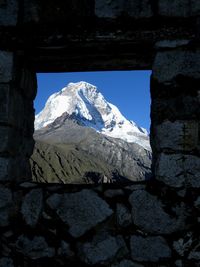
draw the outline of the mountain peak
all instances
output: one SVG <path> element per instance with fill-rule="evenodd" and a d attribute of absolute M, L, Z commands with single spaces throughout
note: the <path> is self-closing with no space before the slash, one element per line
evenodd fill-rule
<path fill-rule="evenodd" d="M 35 129 L 39 129 L 48 125 L 53 122 L 65 112 L 70 115 L 75 115 L 82 125 L 95 129 L 96 131 L 108 136 L 116 138 L 122 139 L 128 142 L 137 143 L 144 147 L 148 150 L 150 150 L 149 139 L 147 134 L 144 129 L 140 128 L 136 124 L 131 122 L 124 117 L 116 106 L 106 101 L 103 95 L 98 91 L 97 87 L 91 84 L 84 81 L 73 83 L 69 83 L 65 88 L 49 97 L 43 110 L 36 116 L 35 121 Z"/>
<path fill-rule="evenodd" d="M 66 87 L 64 87 L 61 91 L 71 90 L 78 91 L 82 89 L 89 89 L 89 90 L 93 89 L 97 89 L 96 86 L 93 85 L 89 83 L 84 81 L 79 81 L 81 82 L 72 82 L 68 83 Z"/>
<path fill-rule="evenodd" d="M 80 81 L 78 82 L 71 82 L 66 86 L 69 87 L 70 86 L 71 88 L 71 86 L 79 88 L 82 87 L 97 87 L 85 81 Z"/>

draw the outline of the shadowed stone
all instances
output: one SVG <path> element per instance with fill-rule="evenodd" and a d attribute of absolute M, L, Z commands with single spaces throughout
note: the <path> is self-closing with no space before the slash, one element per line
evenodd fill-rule
<path fill-rule="evenodd" d="M 168 0 L 159 0 L 158 3 L 158 5 L 159 15 L 163 16 L 176 17 L 186 17 L 198 15 L 200 14 L 200 5 L 199 1 L 195 0 L 178 0 L 174 1 Z"/>
<path fill-rule="evenodd" d="M 71 250 L 70 246 L 71 245 L 66 242 L 62 240 L 61 243 L 60 248 L 58 250 L 58 255 L 65 256 L 63 257 L 69 258 L 75 256 L 75 253 Z"/>
<path fill-rule="evenodd" d="M 29 22 L 28 23 L 32 22 L 36 23 L 39 22 L 40 16 L 39 17 L 40 11 L 40 7 L 37 1 L 38 0 L 34 0 L 28 1 L 30 0 L 25 0 L 24 3 L 24 11 L 25 9 L 24 16 L 24 21 L 25 23 Z"/>
<path fill-rule="evenodd" d="M 184 39 L 180 39 L 182 40 L 163 40 L 156 43 L 155 48 L 159 49 L 159 48 L 163 49 L 161 48 L 174 48 L 188 45 L 190 41 L 191 40 Z"/>
<path fill-rule="evenodd" d="M 99 197 L 96 193 L 89 190 L 83 190 L 80 192 L 76 193 L 62 194 L 64 195 L 59 194 L 55 194 L 50 197 L 47 202 L 50 208 L 54 209 L 63 222 L 69 226 L 69 233 L 74 237 L 78 237 L 82 235 L 87 231 L 91 229 L 99 223 L 103 221 L 110 216 L 113 212 L 109 207 L 107 203 Z"/>
<path fill-rule="evenodd" d="M 0 259 L 0 267 L 14 267 L 13 260 L 9 258 L 5 257 L 4 257 Z"/>
<path fill-rule="evenodd" d="M 140 236 L 132 236 L 130 241 L 131 251 L 131 255 L 133 260 L 139 261 L 156 262 L 162 259 L 170 258 L 171 256 L 171 251 L 164 238 L 160 237 L 161 236 L 155 237 L 146 237 L 144 238 Z"/>
<path fill-rule="evenodd" d="M 104 18 L 115 18 L 120 15 L 120 14 L 123 10 L 123 8 L 124 0 L 118 0 L 114 1 L 110 0 L 95 0 L 95 13 L 97 17 Z"/>
<path fill-rule="evenodd" d="M 148 18 L 152 16 L 153 14 L 150 2 L 147 0 L 137 0 L 133 1 L 129 0 L 95 0 L 95 13 L 97 17 L 104 18 L 113 18 L 113 19 L 125 13 L 129 16 L 137 19 L 142 18 Z"/>
<path fill-rule="evenodd" d="M 199 15 L 200 13 L 200 2 L 195 0 L 191 0 L 191 11 L 192 15 Z"/>
<path fill-rule="evenodd" d="M 200 260 L 200 242 L 198 242 L 196 246 L 194 248 L 189 254 L 188 259 L 191 260 L 195 260 L 199 262 Z"/>
<path fill-rule="evenodd" d="M 132 224 L 132 218 L 131 214 L 126 206 L 120 203 L 118 203 L 116 209 L 117 223 L 122 227 L 126 227 Z"/>
<path fill-rule="evenodd" d="M 123 196 L 124 194 L 123 190 L 122 189 L 118 189 L 112 190 L 113 189 L 109 189 L 104 192 L 105 197 L 111 198 L 119 196 Z"/>
<path fill-rule="evenodd" d="M 195 52 L 180 50 L 170 50 L 172 51 L 168 51 L 158 52 L 155 58 L 154 64 L 153 67 L 153 74 L 156 79 L 161 83 L 166 83 L 172 80 L 178 76 L 179 75 L 185 75 L 183 76 L 199 79 L 200 77 L 200 71 L 199 73 L 200 65 L 200 52 Z"/>
<path fill-rule="evenodd" d="M 190 232 L 188 233 L 184 236 L 185 237 L 179 239 L 179 240 L 173 242 L 173 247 L 178 254 L 183 257 L 188 251 L 188 249 L 189 251 L 193 242 L 193 237 L 191 232 Z"/>
<path fill-rule="evenodd" d="M 182 260 L 176 260 L 175 262 L 175 266 L 180 267 L 184 267 Z"/>
<path fill-rule="evenodd" d="M 31 191 L 25 196 L 25 197 L 23 201 L 21 210 L 23 217 L 27 224 L 33 227 L 37 225 L 38 220 L 43 208 L 43 194 L 42 189 L 35 189 Z"/>
<path fill-rule="evenodd" d="M 12 80 L 13 64 L 13 53 L 9 52 L 3 51 L 0 50 L 0 79 L 1 83 L 6 83 L 11 81 Z"/>
<path fill-rule="evenodd" d="M 53 248 L 49 247 L 44 238 L 45 237 L 40 236 L 36 236 L 32 239 L 31 240 L 25 236 L 23 235 L 21 235 L 18 239 L 16 244 L 18 249 L 26 256 L 34 260 L 46 257 L 54 257 L 55 255 L 55 249 Z"/>
<path fill-rule="evenodd" d="M 200 158 L 192 155 L 187 155 L 177 154 L 169 155 L 162 153 L 158 159 L 157 161 L 155 173 L 156 173 L 156 178 L 161 181 L 170 186 L 178 188 L 186 185 L 191 187 L 198 188 L 200 187 Z"/>
<path fill-rule="evenodd" d="M 17 24 L 18 12 L 18 1 L 14 0 L 7 0 L 6 2 L 5 0 L 3 4 L 0 3 L 0 26 L 15 26 Z"/>
<path fill-rule="evenodd" d="M 166 121 L 161 124 L 157 126 L 156 125 L 155 132 L 156 145 L 158 149 L 168 149 L 175 150 L 190 151 L 194 149 L 197 149 L 198 143 L 198 139 L 199 125 L 197 121 L 176 121 L 174 122 Z"/>
<path fill-rule="evenodd" d="M 133 223 L 139 227 L 140 229 L 149 233 L 158 234 L 169 234 L 174 232 L 183 228 L 185 224 L 185 217 L 184 206 L 181 206 L 176 218 L 171 217 L 169 214 L 164 211 L 162 202 L 155 196 L 152 195 L 145 191 L 141 190 L 137 190 L 132 193 L 129 198 L 129 201 L 132 206 L 132 217 Z"/>
<path fill-rule="evenodd" d="M 112 265 L 111 267 L 143 267 L 143 265 L 136 263 L 132 262 L 134 261 L 128 260 L 124 259 L 126 260 L 122 260 L 120 263 Z"/>
<path fill-rule="evenodd" d="M 79 253 L 81 257 L 84 262 L 91 265 L 100 264 L 107 264 L 113 261 L 114 258 L 121 256 L 121 257 L 128 253 L 127 248 L 125 243 L 122 237 L 120 236 L 115 237 L 111 236 L 106 236 L 108 237 L 104 239 L 99 241 L 94 240 L 90 243 L 81 244 L 79 247 Z"/>
<path fill-rule="evenodd" d="M 194 204 L 196 208 L 200 209 L 200 196 L 199 196 L 194 203 Z"/>
<path fill-rule="evenodd" d="M 159 15 L 173 17 L 186 17 L 190 15 L 190 8 L 188 0 L 178 0 L 174 1 L 168 0 L 159 0 L 158 3 Z"/>
<path fill-rule="evenodd" d="M 9 225 L 9 222 L 10 210 L 12 206 L 12 194 L 10 190 L 6 188 L 2 187 L 0 187 L 0 226 L 3 227 Z"/>
<path fill-rule="evenodd" d="M 3 208 L 4 208 L 10 205 L 11 202 L 12 204 L 12 194 L 10 190 L 6 188 L 2 187 L 0 187 L 0 209 Z"/>

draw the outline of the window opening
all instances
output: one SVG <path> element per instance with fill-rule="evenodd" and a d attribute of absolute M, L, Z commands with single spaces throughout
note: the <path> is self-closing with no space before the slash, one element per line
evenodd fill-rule
<path fill-rule="evenodd" d="M 53 183 L 81 184 L 100 183 L 129 183 L 137 181 L 148 180 L 151 176 L 151 150 L 149 140 L 149 130 L 150 120 L 149 116 L 150 102 L 150 71 L 111 71 L 105 72 L 49 73 L 37 75 L 38 83 L 38 93 L 35 102 L 36 115 L 35 120 L 35 129 L 34 138 L 36 142 L 33 154 L 31 158 L 32 176 L 33 180 L 38 182 Z"/>

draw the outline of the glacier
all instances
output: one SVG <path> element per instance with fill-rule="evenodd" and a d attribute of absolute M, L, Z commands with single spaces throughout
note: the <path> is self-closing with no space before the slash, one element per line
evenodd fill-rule
<path fill-rule="evenodd" d="M 96 86 L 93 85 L 84 81 L 81 81 L 76 83 L 70 83 L 58 92 L 51 95 L 48 99 L 43 110 L 35 116 L 35 130 L 45 127 L 53 122 L 64 113 L 66 112 L 70 115 L 75 115 L 79 120 L 83 126 L 93 128 L 98 132 L 110 137 L 121 139 L 130 143 L 136 143 L 145 148 L 146 150 L 151 151 L 148 133 L 146 129 L 139 127 L 135 122 L 128 120 L 124 117 L 116 106 L 108 102 L 101 93 Z"/>

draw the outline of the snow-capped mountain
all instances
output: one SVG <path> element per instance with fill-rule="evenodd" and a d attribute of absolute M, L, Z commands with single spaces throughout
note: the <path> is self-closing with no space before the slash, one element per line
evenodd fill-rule
<path fill-rule="evenodd" d="M 148 134 L 146 130 L 138 126 L 132 121 L 127 120 L 121 113 L 118 108 L 114 105 L 106 101 L 103 95 L 98 91 L 97 87 L 86 82 L 82 81 L 77 83 L 70 83 L 60 91 L 50 96 L 46 103 L 44 108 L 35 118 L 35 130 L 42 128 L 52 123 L 55 119 L 59 117 L 66 111 L 69 115 L 75 115 L 77 119 L 84 126 L 92 128 L 101 133 L 107 136 L 124 140 L 130 143 L 136 143 L 148 150 L 151 150 L 149 142 Z"/>

